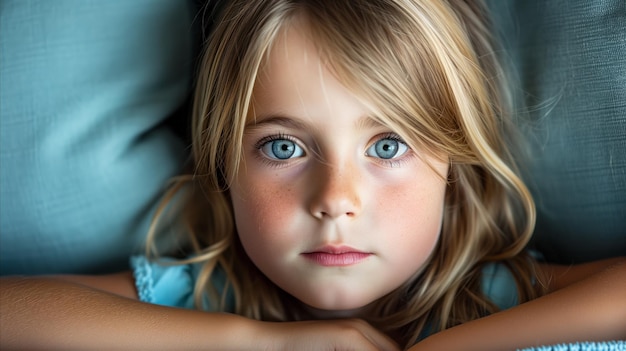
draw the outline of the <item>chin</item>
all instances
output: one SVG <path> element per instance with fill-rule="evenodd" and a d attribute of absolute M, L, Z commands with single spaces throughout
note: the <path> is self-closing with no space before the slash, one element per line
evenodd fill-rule
<path fill-rule="evenodd" d="M 338 299 L 336 297 L 323 300 L 306 301 L 300 300 L 315 317 L 321 319 L 348 318 L 355 318 L 360 317 L 364 308 L 374 301 L 369 300 L 365 301 L 360 301 L 357 299 L 346 299 L 348 300 Z"/>

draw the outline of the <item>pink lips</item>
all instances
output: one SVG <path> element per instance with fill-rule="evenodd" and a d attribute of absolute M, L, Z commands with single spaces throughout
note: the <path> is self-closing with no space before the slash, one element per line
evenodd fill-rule
<path fill-rule="evenodd" d="M 325 246 L 310 252 L 306 252 L 302 254 L 306 258 L 322 266 L 349 266 L 360 262 L 372 255 L 372 253 L 364 252 L 348 247 L 343 246 L 339 247 L 331 246 Z"/>

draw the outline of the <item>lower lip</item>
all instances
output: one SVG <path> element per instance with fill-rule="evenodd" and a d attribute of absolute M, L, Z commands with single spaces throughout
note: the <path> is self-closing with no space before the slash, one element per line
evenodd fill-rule
<path fill-rule="evenodd" d="M 371 255 L 370 253 L 354 252 L 349 252 L 337 254 L 328 253 L 324 252 L 313 252 L 303 254 L 306 258 L 322 266 L 347 266 L 351 265 L 356 264 L 366 259 Z"/>

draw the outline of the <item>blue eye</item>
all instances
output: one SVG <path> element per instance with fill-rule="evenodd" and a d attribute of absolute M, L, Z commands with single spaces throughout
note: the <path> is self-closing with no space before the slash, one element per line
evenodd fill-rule
<path fill-rule="evenodd" d="M 288 139 L 280 138 L 275 139 L 267 141 L 259 148 L 263 153 L 270 158 L 274 159 L 283 160 L 303 156 L 304 152 L 301 147 L 297 145 L 297 143 Z"/>
<path fill-rule="evenodd" d="M 408 151 L 408 146 L 403 142 L 397 138 L 391 137 L 386 137 L 380 139 L 370 146 L 366 151 L 366 155 L 383 159 L 392 159 L 401 156 Z"/>

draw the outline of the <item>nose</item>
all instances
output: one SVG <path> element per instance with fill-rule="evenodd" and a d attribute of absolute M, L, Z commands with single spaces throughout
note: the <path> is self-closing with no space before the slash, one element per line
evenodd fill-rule
<path fill-rule="evenodd" d="M 334 165 L 336 164 L 325 164 L 320 162 L 317 167 L 317 171 L 312 173 L 312 180 L 310 210 L 311 215 L 318 219 L 336 219 L 344 217 L 353 218 L 359 215 L 361 210 L 360 175 L 356 167 L 349 164 Z"/>

